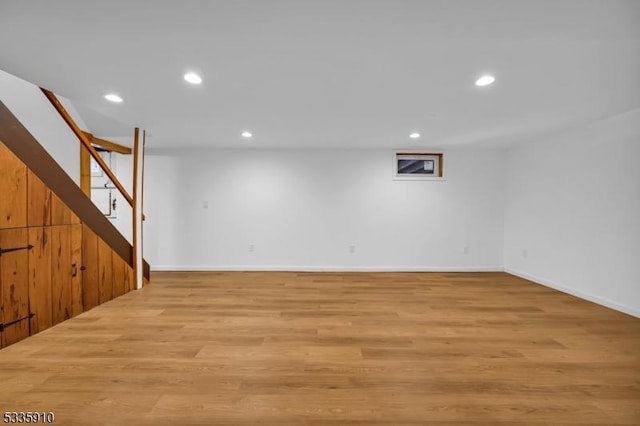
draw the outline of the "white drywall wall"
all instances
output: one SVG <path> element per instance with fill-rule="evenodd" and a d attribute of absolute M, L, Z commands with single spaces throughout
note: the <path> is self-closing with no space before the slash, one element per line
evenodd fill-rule
<path fill-rule="evenodd" d="M 392 179 L 392 150 L 197 150 L 187 151 L 148 152 L 145 168 L 145 211 L 148 215 L 144 230 L 145 255 L 154 269 L 181 269 L 398 270 L 502 270 L 502 257 L 504 155 L 502 151 L 453 150 L 445 153 L 446 181 L 398 181 Z"/>
<path fill-rule="evenodd" d="M 507 183 L 505 217 L 505 267 L 507 271 L 640 317 L 640 109 L 628 113 L 593 123 L 581 128 L 510 150 L 507 157 Z"/>

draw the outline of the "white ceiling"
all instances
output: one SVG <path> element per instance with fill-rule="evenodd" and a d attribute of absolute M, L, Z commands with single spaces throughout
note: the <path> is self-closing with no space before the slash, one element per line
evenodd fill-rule
<path fill-rule="evenodd" d="M 505 146 L 640 107 L 640 1 L 599 0 L 230 0 L 226 1 L 166 0 L 56 0 L 0 0 L 0 68 L 72 99 L 95 134 L 107 138 L 131 133 L 122 123 L 147 129 L 151 134 L 149 147 L 211 146 L 215 147 L 386 148 L 398 147 Z M 189 86 L 181 77 L 188 70 L 198 71 L 205 80 L 201 86 Z M 498 78 L 493 87 L 477 88 L 474 79 L 488 71 Z M 123 104 L 109 104 L 102 95 L 114 91 L 124 98 Z M 250 142 L 239 137 L 242 130 L 251 130 L 255 136 Z M 415 130 L 424 136 L 417 141 L 407 138 Z"/>

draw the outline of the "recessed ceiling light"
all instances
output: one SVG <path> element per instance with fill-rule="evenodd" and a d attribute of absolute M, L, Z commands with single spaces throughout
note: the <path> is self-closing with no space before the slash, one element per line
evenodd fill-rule
<path fill-rule="evenodd" d="M 195 73 L 194 73 L 191 72 L 184 75 L 184 80 L 192 84 L 198 84 L 202 83 L 202 79 L 200 76 Z"/>
<path fill-rule="evenodd" d="M 251 132 L 247 131 L 243 131 L 241 134 L 242 137 L 247 138 L 251 138 L 253 136 Z"/>
<path fill-rule="evenodd" d="M 103 97 L 106 99 L 112 102 L 116 103 L 120 103 L 124 100 L 121 97 L 115 94 L 111 93 L 112 94 L 107 94 Z"/>
<path fill-rule="evenodd" d="M 414 132 L 409 135 L 410 138 L 415 139 L 420 138 L 420 133 Z"/>
<path fill-rule="evenodd" d="M 478 86 L 486 86 L 491 84 L 495 81 L 495 77 L 494 77 L 490 75 L 484 75 L 482 76 L 476 80 L 475 84 Z"/>

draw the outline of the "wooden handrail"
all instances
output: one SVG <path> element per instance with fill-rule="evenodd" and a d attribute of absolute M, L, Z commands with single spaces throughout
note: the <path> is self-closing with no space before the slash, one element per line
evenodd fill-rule
<path fill-rule="evenodd" d="M 42 91 L 71 129 L 88 151 L 94 159 L 100 166 L 128 203 L 132 208 L 134 203 L 132 197 L 127 192 L 123 186 L 105 162 L 92 145 L 90 140 L 78 126 L 54 94 L 47 89 L 41 88 Z"/>

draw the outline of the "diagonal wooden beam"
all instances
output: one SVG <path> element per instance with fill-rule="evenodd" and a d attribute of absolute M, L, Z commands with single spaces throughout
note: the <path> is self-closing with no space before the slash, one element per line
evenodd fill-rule
<path fill-rule="evenodd" d="M 57 98 L 54 93 L 46 89 L 41 88 L 42 91 L 49 100 L 84 146 L 86 147 L 90 154 L 100 166 L 128 203 L 131 206 L 133 206 L 133 199 L 127 192 L 123 186 L 105 162 L 92 145 L 91 141 L 78 126 Z"/>
<path fill-rule="evenodd" d="M 132 149 L 128 147 L 115 143 L 105 139 L 95 137 L 94 135 L 88 132 L 83 132 L 91 141 L 93 145 L 96 145 L 113 152 L 116 152 L 122 154 L 128 155 L 132 154 Z"/>

